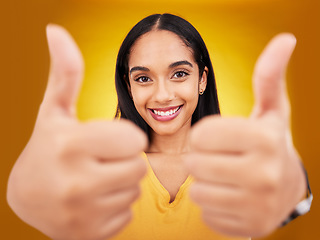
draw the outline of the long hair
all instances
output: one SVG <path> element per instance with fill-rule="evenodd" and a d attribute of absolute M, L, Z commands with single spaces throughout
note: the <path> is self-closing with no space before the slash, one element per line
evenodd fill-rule
<path fill-rule="evenodd" d="M 129 84 L 128 73 L 128 63 L 130 51 L 135 41 L 144 34 L 156 29 L 161 30 L 166 30 L 174 33 L 180 37 L 188 47 L 192 49 L 193 55 L 199 69 L 200 77 L 202 76 L 205 67 L 208 67 L 207 86 L 203 94 L 199 96 L 198 104 L 192 116 L 192 124 L 196 123 L 200 119 L 208 115 L 216 114 L 220 114 L 220 111 L 216 87 L 214 72 L 207 48 L 202 38 L 198 32 L 189 22 L 182 18 L 171 14 L 154 14 L 143 19 L 135 25 L 127 35 L 122 44 L 118 53 L 116 65 L 115 78 L 115 82 L 118 99 L 118 104 L 115 117 L 118 117 L 131 120 L 145 132 L 150 140 L 150 128 L 137 111 L 128 89 Z"/>

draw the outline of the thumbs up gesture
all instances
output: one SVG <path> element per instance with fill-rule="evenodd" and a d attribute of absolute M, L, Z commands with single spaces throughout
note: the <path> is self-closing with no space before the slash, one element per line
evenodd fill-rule
<path fill-rule="evenodd" d="M 76 117 L 75 104 L 83 75 L 83 62 L 81 54 L 72 38 L 62 27 L 51 25 L 46 28 L 51 59 L 51 67 L 47 89 L 41 106 L 33 133 L 26 147 L 20 156 L 13 169 L 9 178 L 7 198 L 11 207 L 21 219 L 38 229 L 53 239 L 88 240 L 93 240 L 105 239 L 114 234 L 129 222 L 131 216 L 130 205 L 139 195 L 139 180 L 144 176 L 146 169 L 144 162 L 140 157 L 140 153 L 146 148 L 147 139 L 141 130 L 128 121 L 93 121 L 81 124 Z"/>
<path fill-rule="evenodd" d="M 306 184 L 303 171 L 297 154 L 292 143 L 289 122 L 290 109 L 285 84 L 285 70 L 296 43 L 296 39 L 291 34 L 281 34 L 272 39 L 256 63 L 253 79 L 254 83 L 255 104 L 250 118 L 227 118 L 215 116 L 208 117 L 200 121 L 193 127 L 191 135 L 191 144 L 192 152 L 186 159 L 186 163 L 191 173 L 195 177 L 196 181 L 190 189 L 191 198 L 201 207 L 203 214 L 203 219 L 212 229 L 228 235 L 250 237 L 259 237 L 267 234 L 279 226 L 290 214 L 306 192 Z"/>

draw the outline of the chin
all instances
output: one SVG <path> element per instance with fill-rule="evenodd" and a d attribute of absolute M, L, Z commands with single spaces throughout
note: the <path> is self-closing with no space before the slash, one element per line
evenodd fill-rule
<path fill-rule="evenodd" d="M 163 136 L 172 136 L 182 131 L 186 131 L 186 129 L 191 127 L 191 125 L 187 127 L 186 125 L 178 126 L 162 125 L 164 126 L 157 126 L 156 128 L 152 128 L 152 130 L 156 135 Z"/>
<path fill-rule="evenodd" d="M 168 129 L 163 129 L 159 130 L 159 129 L 154 130 L 153 128 L 153 133 L 160 136 L 170 136 L 174 135 L 177 131 L 173 130 L 171 131 Z"/>

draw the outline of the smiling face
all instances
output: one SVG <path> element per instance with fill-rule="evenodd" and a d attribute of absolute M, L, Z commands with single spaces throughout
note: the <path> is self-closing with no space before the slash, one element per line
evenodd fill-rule
<path fill-rule="evenodd" d="M 138 112 L 156 134 L 163 135 L 171 135 L 183 130 L 190 130 L 192 115 L 197 105 L 200 90 L 205 90 L 206 84 L 207 68 L 200 79 L 198 66 L 194 59 L 192 51 L 177 35 L 169 31 L 161 30 L 153 30 L 140 37 L 134 44 L 131 50 L 128 63 L 129 69 L 129 75 L 130 89 L 134 104 Z"/>

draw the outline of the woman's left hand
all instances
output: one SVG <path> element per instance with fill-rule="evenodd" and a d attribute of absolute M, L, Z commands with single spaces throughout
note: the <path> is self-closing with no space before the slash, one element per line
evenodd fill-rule
<path fill-rule="evenodd" d="M 186 157 L 186 164 L 196 181 L 191 187 L 190 194 L 193 201 L 199 205 L 202 210 L 204 221 L 214 230 L 232 236 L 258 237 L 266 235 L 278 227 L 290 214 L 306 192 L 306 181 L 299 157 L 292 143 L 290 128 L 290 106 L 286 92 L 285 75 L 286 68 L 296 43 L 296 39 L 290 34 L 280 34 L 271 41 L 257 61 L 254 76 L 254 84 L 255 104 L 250 118 L 226 118 L 218 116 L 206 117 L 193 127 L 190 140 L 192 152 Z"/>

